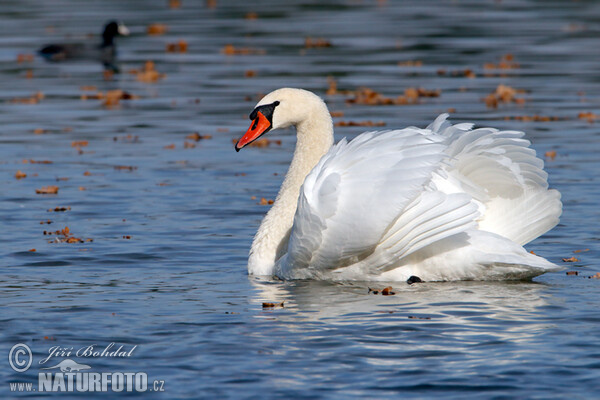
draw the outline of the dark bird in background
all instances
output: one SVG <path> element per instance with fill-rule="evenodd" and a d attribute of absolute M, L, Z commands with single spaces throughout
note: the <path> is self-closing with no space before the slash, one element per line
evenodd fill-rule
<path fill-rule="evenodd" d="M 116 36 L 129 36 L 129 29 L 123 24 L 115 21 L 111 21 L 105 25 L 102 35 L 102 41 L 100 44 L 80 43 L 48 44 L 37 52 L 48 61 L 58 62 L 67 60 L 88 59 L 96 60 L 102 62 L 105 68 L 113 71 L 118 72 L 115 62 L 117 54 L 115 40 Z"/>

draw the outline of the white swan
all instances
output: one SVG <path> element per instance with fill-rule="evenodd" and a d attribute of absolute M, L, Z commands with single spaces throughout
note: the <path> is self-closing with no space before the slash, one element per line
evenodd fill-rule
<path fill-rule="evenodd" d="M 416 276 L 425 281 L 525 279 L 562 268 L 538 256 L 528 253 L 522 246 L 554 227 L 562 211 L 559 192 L 548 188 L 542 160 L 538 158 L 522 132 L 482 128 L 472 130 L 472 124 L 450 125 L 444 113 L 425 129 L 411 127 L 399 130 L 362 133 L 349 143 L 344 139 L 333 146 L 333 124 L 326 105 L 317 95 L 301 89 L 283 88 L 266 95 L 249 116 L 254 122 L 234 147 L 239 150 L 268 131 L 293 125 L 297 131 L 297 144 L 292 161 L 275 202 L 263 220 L 253 241 L 248 262 L 248 272 L 253 275 L 275 275 L 284 279 L 370 280 L 397 281 Z"/>

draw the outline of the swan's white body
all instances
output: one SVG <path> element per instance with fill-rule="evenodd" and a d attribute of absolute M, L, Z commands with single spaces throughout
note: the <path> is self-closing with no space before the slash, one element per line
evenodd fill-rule
<path fill-rule="evenodd" d="M 254 239 L 250 253 L 247 271 L 255 275 L 275 275 L 286 279 L 374 280 L 397 281 L 416 276 L 425 281 L 524 279 L 561 268 L 528 252 L 521 246 L 556 226 L 562 211 L 559 191 L 549 190 L 543 164 L 521 132 L 482 128 L 471 130 L 472 124 L 450 125 L 444 113 L 425 129 L 411 127 L 400 130 L 363 133 L 350 142 L 343 140 L 333 146 L 333 125 L 327 107 L 319 97 L 305 90 L 284 88 L 270 93 L 256 106 L 278 102 L 272 117 L 272 129 L 295 125 L 298 139 L 293 159 L 274 205 L 265 217 Z"/>

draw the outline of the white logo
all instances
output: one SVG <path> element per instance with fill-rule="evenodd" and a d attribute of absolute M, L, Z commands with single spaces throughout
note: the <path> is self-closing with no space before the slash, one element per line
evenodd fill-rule
<path fill-rule="evenodd" d="M 149 380 L 146 372 L 125 372 L 121 371 L 105 372 L 91 372 L 92 366 L 78 362 L 69 357 L 90 358 L 129 358 L 137 347 L 137 344 L 128 349 L 125 345 L 118 345 L 112 342 L 106 346 L 101 347 L 93 344 L 79 348 L 59 346 L 53 346 L 48 349 L 48 356 L 38 361 L 40 365 L 56 364 L 52 366 L 39 368 L 43 370 L 54 370 L 47 372 L 39 370 L 37 386 L 32 382 L 9 382 L 11 392 L 133 392 L 165 392 L 164 380 Z M 33 359 L 31 348 L 27 344 L 20 343 L 12 346 L 8 355 L 9 364 L 14 371 L 21 373 L 30 369 Z M 59 362 L 52 358 L 64 358 Z"/>
<path fill-rule="evenodd" d="M 11 349 L 8 357 L 10 366 L 14 371 L 19 372 L 24 372 L 28 370 L 32 364 L 33 358 L 31 350 L 26 344 L 19 343 L 14 345 Z"/>
<path fill-rule="evenodd" d="M 67 359 L 62 361 L 58 364 L 52 367 L 42 368 L 40 369 L 49 369 L 60 368 L 61 373 L 62 372 L 78 372 L 82 370 L 92 369 L 89 365 L 81 364 L 69 359 Z"/>

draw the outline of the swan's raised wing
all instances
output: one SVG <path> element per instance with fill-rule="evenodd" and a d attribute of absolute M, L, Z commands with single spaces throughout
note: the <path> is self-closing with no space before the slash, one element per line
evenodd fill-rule
<path fill-rule="evenodd" d="M 522 245 L 527 243 L 549 230 L 557 224 L 562 211 L 559 192 L 555 190 L 548 190 L 547 174 L 543 169 L 544 163 L 530 146 L 530 142 L 524 138 L 524 133 L 519 131 L 502 131 L 492 128 L 481 128 L 470 130 L 469 124 L 450 125 L 446 120 L 447 115 L 442 114 L 429 128 L 444 138 L 449 148 L 445 151 L 450 157 L 448 165 L 444 168 L 450 177 L 446 182 L 459 182 L 460 189 L 470 195 L 483 206 L 479 208 L 483 215 L 479 223 L 479 229 L 493 232 Z"/>
<path fill-rule="evenodd" d="M 405 255 L 434 241 L 470 227 L 477 216 L 476 206 L 472 204 L 470 196 L 462 194 L 447 195 L 438 191 L 431 183 L 432 176 L 439 170 L 447 157 L 442 137 L 416 128 L 408 128 L 400 131 L 373 132 L 362 134 L 349 143 L 343 140 L 325 155 L 306 178 L 301 189 L 296 213 L 288 245 L 288 253 L 278 263 L 279 275 L 299 277 L 305 275 L 314 277 L 326 272 L 357 263 L 371 255 L 382 241 L 395 249 L 388 254 Z M 404 230 L 390 232 L 399 220 Z"/>

